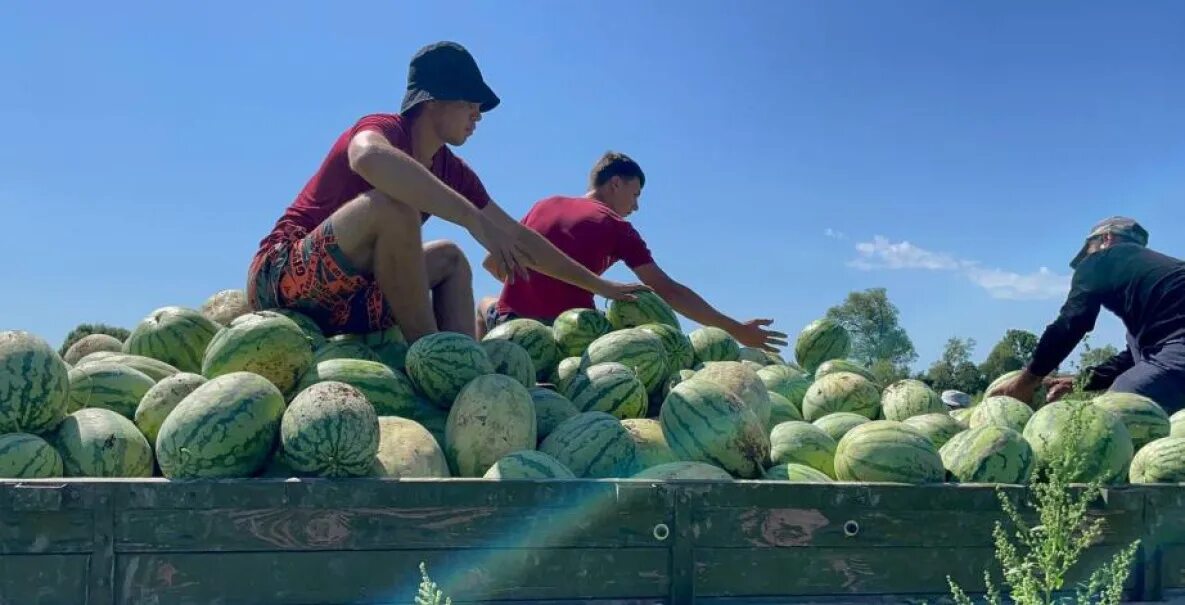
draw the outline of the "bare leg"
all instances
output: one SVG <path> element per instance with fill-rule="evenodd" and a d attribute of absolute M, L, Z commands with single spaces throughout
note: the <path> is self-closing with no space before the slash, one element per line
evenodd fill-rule
<path fill-rule="evenodd" d="M 440 240 L 427 243 L 424 247 L 428 281 L 432 291 L 432 300 L 437 324 L 440 330 L 456 332 L 475 337 L 470 313 L 474 303 L 471 268 L 461 249 L 451 241 Z"/>
<path fill-rule="evenodd" d="M 486 324 L 486 317 L 490 308 L 497 304 L 497 298 L 493 297 L 484 297 L 478 305 L 476 310 L 475 325 L 477 337 L 479 340 L 485 337 L 488 331 Z"/>

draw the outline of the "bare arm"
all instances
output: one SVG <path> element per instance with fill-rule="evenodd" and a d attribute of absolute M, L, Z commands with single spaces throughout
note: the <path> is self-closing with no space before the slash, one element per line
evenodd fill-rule
<path fill-rule="evenodd" d="M 506 282 L 507 276 L 495 262 L 493 256 L 488 253 L 482 263 L 482 267 L 489 273 L 499 282 Z"/>

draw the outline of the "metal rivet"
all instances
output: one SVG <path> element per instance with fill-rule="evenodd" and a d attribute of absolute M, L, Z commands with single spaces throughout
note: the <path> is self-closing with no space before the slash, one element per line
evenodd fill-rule
<path fill-rule="evenodd" d="M 664 541 L 668 538 L 670 534 L 670 530 L 668 526 L 664 523 L 660 523 L 655 525 L 653 529 L 653 534 L 654 538 L 660 541 Z"/>
<path fill-rule="evenodd" d="M 852 537 L 858 534 L 860 530 L 859 524 L 854 520 L 849 520 L 844 523 L 843 528 L 844 533 L 846 537 Z"/>

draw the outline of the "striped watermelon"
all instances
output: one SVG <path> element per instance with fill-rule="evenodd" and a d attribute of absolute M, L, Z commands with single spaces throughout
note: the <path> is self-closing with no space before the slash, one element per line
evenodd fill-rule
<path fill-rule="evenodd" d="M 712 361 L 740 361 L 740 345 L 730 334 L 723 329 L 711 326 L 704 326 L 693 331 L 688 335 L 694 351 L 696 361 L 701 363 Z"/>
<path fill-rule="evenodd" d="M 80 359 L 94 352 L 108 352 L 117 353 L 123 350 L 123 342 L 108 334 L 97 333 L 88 335 L 80 339 L 70 346 L 62 357 L 67 364 L 77 364 Z"/>
<path fill-rule="evenodd" d="M 941 482 L 945 479 L 945 470 L 937 448 L 925 435 L 901 422 L 886 420 L 874 420 L 853 428 L 838 441 L 835 457 L 836 478 L 842 481 L 889 482 L 917 484 Z"/>
<path fill-rule="evenodd" d="M 814 421 L 813 425 L 817 427 L 838 442 L 845 434 L 855 427 L 870 422 L 869 418 L 861 414 L 846 412 L 835 412 L 824 416 Z"/>
<path fill-rule="evenodd" d="M 954 480 L 963 483 L 988 483 L 1021 484 L 1028 482 L 1032 467 L 1033 451 L 1021 434 L 1012 428 L 989 424 L 961 432 L 949 440 L 939 451 L 943 464 Z"/>
<path fill-rule="evenodd" d="M 214 478 L 251 476 L 263 468 L 276 442 L 285 405 L 284 397 L 272 382 L 256 374 L 248 372 L 232 372 L 209 380 L 184 398 L 164 420 L 156 437 L 155 449 L 158 463 L 164 476 L 170 478 Z"/>
<path fill-rule="evenodd" d="M 1148 443 L 1137 452 L 1132 459 L 1129 471 L 1129 479 L 1132 484 L 1175 483 L 1185 483 L 1185 437 L 1169 437 L 1158 438 Z M 0 461 L 4 457 L 0 453 Z"/>
<path fill-rule="evenodd" d="M 136 406 L 132 417 L 136 425 L 148 440 L 154 446 L 161 426 L 167 417 L 186 396 L 208 381 L 204 376 L 191 373 L 179 373 L 155 383 L 144 395 Z"/>
<path fill-rule="evenodd" d="M 799 483 L 821 483 L 832 482 L 833 478 L 818 470 L 806 465 L 791 463 L 777 465 L 766 470 L 763 479 L 770 481 L 783 481 Z"/>
<path fill-rule="evenodd" d="M 647 468 L 667 463 L 679 461 L 678 457 L 668 445 L 662 431 L 661 423 L 657 420 L 652 418 L 642 418 L 638 419 L 627 419 L 620 421 L 636 444 L 636 455 L 633 473 L 635 474 Z"/>
<path fill-rule="evenodd" d="M 520 450 L 506 455 L 494 463 L 482 476 L 487 479 L 508 480 L 575 479 L 575 474 L 552 456 L 535 450 Z"/>
<path fill-rule="evenodd" d="M 75 364 L 76 368 L 98 362 L 115 363 L 133 368 L 147 375 L 154 381 L 158 381 L 181 372 L 177 368 L 165 362 L 145 356 L 125 353 L 117 353 L 101 351 L 90 354 L 81 359 Z"/>
<path fill-rule="evenodd" d="M 732 480 L 733 478 L 727 471 L 715 465 L 696 461 L 675 461 L 649 467 L 635 474 L 632 478 L 637 479 L 665 481 L 713 480 Z"/>
<path fill-rule="evenodd" d="M 152 475 L 153 465 L 152 449 L 146 439 L 129 419 L 113 411 L 101 408 L 85 408 L 68 415 L 49 436 L 48 441 L 52 443 L 61 456 L 65 475 L 71 477 L 148 477 Z"/>
<path fill-rule="evenodd" d="M 371 474 L 379 445 L 380 434 L 378 418 L 373 407 L 359 389 L 342 382 L 325 381 L 313 384 L 300 392 L 291 402 L 283 413 L 280 426 L 280 447 L 284 461 L 295 470 L 324 477 L 357 477 Z"/>
<path fill-rule="evenodd" d="M 677 329 L 667 324 L 652 323 L 639 326 L 639 329 L 652 333 L 661 340 L 668 362 L 668 371 L 672 371 L 691 368 L 695 362 L 695 352 L 688 336 Z"/>
<path fill-rule="evenodd" d="M 972 408 L 967 421 L 968 428 L 977 428 L 988 425 L 1003 426 L 1018 431 L 1023 431 L 1025 426 L 1033 414 L 1032 408 L 1020 400 L 1007 396 L 989 396 Z"/>
<path fill-rule="evenodd" d="M 1023 435 L 1032 448 L 1038 464 L 1046 465 L 1067 459 L 1071 461 L 1069 481 L 1073 483 L 1087 483 L 1097 480 L 1103 483 L 1113 483 L 1123 478 L 1134 453 L 1130 434 L 1119 417 L 1106 410 L 1084 402 L 1056 401 L 1037 410 L 1024 428 Z"/>
<path fill-rule="evenodd" d="M 953 409 L 948 412 L 949 415 L 964 428 L 970 428 L 969 426 L 970 416 L 974 413 L 974 408 L 961 408 L 957 409 Z"/>
<path fill-rule="evenodd" d="M 769 392 L 780 394 L 801 410 L 802 401 L 808 389 L 812 383 L 812 378 L 799 370 L 789 366 L 773 365 L 764 367 L 756 372 L 758 377 L 762 380 Z"/>
<path fill-rule="evenodd" d="M 933 442 L 936 447 L 940 448 L 954 436 L 967 428 L 958 423 L 955 419 L 945 412 L 939 412 L 910 417 L 903 422 L 922 433 Z"/>
<path fill-rule="evenodd" d="M 1171 429 L 1169 417 L 1163 408 L 1151 399 L 1134 393 L 1108 392 L 1091 399 L 1091 405 L 1105 409 L 1115 414 L 1121 419 L 1132 438 L 1134 450 L 1138 450 L 1146 444 L 1156 439 L 1169 436 Z"/>
<path fill-rule="evenodd" d="M 667 368 L 664 349 L 660 339 L 652 333 L 636 328 L 631 328 L 613 332 L 599 338 L 590 344 L 582 359 L 581 369 L 586 369 L 592 365 L 607 362 L 618 362 L 633 370 L 646 389 L 648 394 L 662 388 L 669 375 Z"/>
<path fill-rule="evenodd" d="M 302 392 L 314 384 L 329 381 L 345 383 L 361 391 L 374 409 L 376 414 L 382 416 L 398 416 L 407 417 L 412 414 L 416 404 L 417 396 L 410 380 L 399 371 L 379 362 L 354 359 L 333 359 L 319 363 L 311 368 L 303 375 L 294 392 Z"/>
<path fill-rule="evenodd" d="M 457 332 L 438 332 L 422 337 L 410 346 L 406 361 L 408 376 L 421 393 L 431 402 L 446 409 L 450 408 L 463 387 L 481 375 L 494 374 L 493 365 L 485 351 L 472 337 Z"/>
<path fill-rule="evenodd" d="M 851 337 L 847 330 L 840 324 L 830 319 L 818 319 L 808 324 L 799 334 L 795 343 L 795 357 L 799 364 L 809 372 L 813 372 L 825 362 L 834 359 L 843 359 L 849 355 L 851 348 Z"/>
<path fill-rule="evenodd" d="M 196 373 L 201 371 L 204 353 L 211 340 L 219 330 L 219 326 L 195 310 L 177 306 L 167 306 L 155 310 L 138 324 L 123 343 L 122 351 L 163 361 L 184 372 Z"/>
<path fill-rule="evenodd" d="M 765 351 L 757 348 L 745 346 L 739 347 L 740 357 L 740 361 L 753 363 L 758 366 L 763 367 L 771 364 L 771 360 Z"/>
<path fill-rule="evenodd" d="M 313 354 L 312 341 L 294 321 L 278 314 L 251 313 L 239 317 L 212 339 L 205 353 L 201 373 L 209 379 L 241 371 L 251 372 L 266 378 L 283 393 L 289 393 L 297 384 L 300 378 L 313 364 Z"/>
<path fill-rule="evenodd" d="M 93 362 L 69 370 L 70 391 L 68 397 L 68 411 L 72 412 L 84 408 L 105 408 L 116 412 L 128 418 L 132 418 L 142 398 L 156 384 L 153 379 L 141 372 L 128 366 L 106 362 Z"/>
<path fill-rule="evenodd" d="M 794 367 L 796 369 L 801 369 L 795 364 L 789 364 L 780 354 L 769 351 L 763 351 L 767 359 L 766 365 L 777 365 Z"/>
<path fill-rule="evenodd" d="M 753 411 L 762 427 L 767 426 L 771 415 L 771 407 L 768 390 L 754 371 L 746 367 L 740 362 L 707 362 L 703 370 L 697 371 L 690 381 L 709 381 L 723 388 L 736 396 Z"/>
<path fill-rule="evenodd" d="M 69 385 L 69 368 L 54 349 L 42 339 L 30 333 L 21 331 L 0 331 L 0 434 L 13 432 L 42 433 L 55 427 L 66 416 Z"/>
<path fill-rule="evenodd" d="M 200 307 L 200 313 L 206 320 L 224 327 L 238 317 L 251 312 L 251 308 L 245 289 L 224 289 L 210 296 Z M 189 370 L 195 372 L 198 370 Z"/>
<path fill-rule="evenodd" d="M 314 351 L 313 360 L 313 366 L 320 364 L 321 362 L 338 359 L 355 359 L 381 363 L 380 356 L 360 340 L 354 339 L 330 339 Z"/>
<path fill-rule="evenodd" d="M 534 404 L 537 432 L 537 441 L 540 442 L 553 431 L 555 427 L 564 421 L 581 413 L 572 402 L 564 396 L 548 388 L 536 386 L 528 390 Z"/>
<path fill-rule="evenodd" d="M 401 370 L 405 369 L 405 363 L 408 346 L 398 325 L 385 330 L 363 333 L 338 334 L 328 339 L 328 343 L 347 343 L 355 345 L 354 351 L 363 346 L 366 352 L 373 353 L 375 359 L 395 369 Z M 369 359 L 369 354 L 365 357 L 357 357 Z"/>
<path fill-rule="evenodd" d="M 487 354 L 493 366 L 494 372 L 511 377 L 528 389 L 536 385 L 536 372 L 530 355 L 524 348 L 509 340 L 495 339 L 493 340 L 484 340 L 480 344 Z"/>
<path fill-rule="evenodd" d="M 413 420 L 395 416 L 378 416 L 379 443 L 375 458 L 374 476 L 401 478 L 445 478 L 450 476 L 447 461 L 441 446 L 431 433 L 421 424 Z"/>
<path fill-rule="evenodd" d="M 454 476 L 463 477 L 480 477 L 498 460 L 511 452 L 534 448 L 537 442 L 537 428 L 533 400 L 526 388 L 512 378 L 497 374 L 487 374 L 473 379 L 459 393 L 448 415 L 445 434 L 444 450 Z"/>
<path fill-rule="evenodd" d="M 551 383 L 560 393 L 564 393 L 568 384 L 580 371 L 580 367 L 583 360 L 579 357 L 569 357 L 562 360 L 557 366 L 551 377 Z"/>
<path fill-rule="evenodd" d="M 579 414 L 559 424 L 539 446 L 539 451 L 551 455 L 580 478 L 613 478 L 626 477 L 635 464 L 636 446 L 629 433 L 618 419 L 606 413 L 594 411 Z"/>
<path fill-rule="evenodd" d="M 1170 417 L 1170 436 L 1178 437 L 1177 436 L 1185 437 L 1185 409 L 1173 413 Z"/>
<path fill-rule="evenodd" d="M 734 476 L 744 478 L 759 478 L 762 473 L 762 463 L 769 457 L 770 441 L 764 426 L 750 408 L 735 395 L 711 381 L 693 379 L 675 386 L 661 407 L 660 419 L 665 437 L 672 450 L 683 460 L 705 462 L 721 467 Z"/>
<path fill-rule="evenodd" d="M 538 380 L 546 380 L 561 359 L 560 349 L 555 340 L 551 328 L 536 320 L 525 318 L 519 318 L 511 320 L 496 327 L 487 334 L 483 340 L 509 340 L 525 349 L 529 354 L 534 365 Z"/>
<path fill-rule="evenodd" d="M 592 365 L 569 382 L 566 395 L 580 412 L 599 411 L 608 413 L 620 419 L 631 418 L 640 418 L 645 414 L 647 407 L 647 394 L 645 388 L 630 368 L 615 362 L 605 362 Z"/>
<path fill-rule="evenodd" d="M 902 421 L 914 416 L 935 413 L 945 413 L 947 408 L 937 393 L 922 381 L 914 379 L 904 379 L 889 385 L 881 395 L 881 406 L 884 419 Z"/>
<path fill-rule="evenodd" d="M 820 364 L 813 374 L 815 380 L 832 373 L 843 372 L 851 372 L 862 376 L 874 384 L 878 381 L 869 369 L 857 363 L 847 359 L 830 359 Z"/>
<path fill-rule="evenodd" d="M 802 403 L 801 410 L 806 420 L 813 421 L 833 412 L 850 412 L 860 414 L 870 419 L 876 418 L 880 410 L 880 394 L 875 385 L 860 375 L 847 372 L 837 372 L 815 381 L 807 390 Z"/>
<path fill-rule="evenodd" d="M 681 330 L 677 316 L 669 304 L 654 292 L 642 290 L 634 292 L 635 301 L 625 301 L 613 300 L 609 301 L 606 317 L 614 330 L 619 330 L 636 327 L 647 324 L 656 323 L 669 325 L 677 330 Z"/>
<path fill-rule="evenodd" d="M 767 395 L 770 401 L 770 418 L 766 424 L 767 428 L 771 429 L 781 423 L 789 421 L 800 421 L 805 420 L 797 407 L 787 399 L 781 395 L 775 392 L 769 392 Z"/>
<path fill-rule="evenodd" d="M 325 345 L 327 341 L 326 337 L 320 327 L 312 318 L 298 311 L 282 308 L 268 310 L 288 318 L 298 325 L 310 339 L 314 350 L 315 351 Z M 264 314 L 268 311 L 261 311 L 260 314 Z"/>
<path fill-rule="evenodd" d="M 0 435 L 0 479 L 28 479 L 62 477 L 64 475 L 63 462 L 57 451 L 46 441 L 40 437 L 26 433 L 11 433 Z"/>
<path fill-rule="evenodd" d="M 1018 375 L 1024 371 L 1023 369 L 1017 369 L 1001 375 L 991 382 L 984 392 L 991 393 L 994 389 L 1002 384 L 1006 381 Z M 1035 392 L 1032 404 L 1032 408 L 1040 408 L 1045 404 L 1047 391 L 1046 387 L 1042 384 Z"/>
<path fill-rule="evenodd" d="M 774 465 L 793 463 L 807 466 L 823 473 L 832 478 L 835 476 L 834 459 L 837 441 L 817 426 L 803 421 L 786 421 L 775 426 L 770 434 L 771 451 L 770 460 Z"/>
<path fill-rule="evenodd" d="M 612 327 L 608 320 L 602 312 L 596 309 L 584 308 L 574 308 L 563 312 L 552 322 L 552 332 L 562 357 L 579 357 L 594 340 L 612 331 Z"/>

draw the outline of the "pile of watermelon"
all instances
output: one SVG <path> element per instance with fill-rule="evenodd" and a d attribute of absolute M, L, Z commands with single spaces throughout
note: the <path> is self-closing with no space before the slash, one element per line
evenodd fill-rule
<path fill-rule="evenodd" d="M 848 359 L 852 341 L 843 326 L 824 318 L 808 324 L 796 337 L 793 361 L 740 345 L 725 331 L 705 326 L 685 334 L 674 311 L 653 293 L 599 309 L 571 309 L 550 324 L 518 318 L 491 330 L 480 342 L 464 334 L 441 332 L 407 345 L 397 327 L 380 333 L 326 336 L 310 318 L 292 310 L 250 311 L 241 290 L 216 293 L 199 309 L 166 306 L 146 316 L 124 341 L 96 334 L 76 342 L 62 357 L 39 337 L 20 331 L 0 332 L 0 478 L 89 477 L 241 478 L 250 477 L 483 477 L 490 480 L 605 478 L 660 480 L 754 480 L 790 482 L 1025 483 L 1037 465 L 1078 446 L 1077 479 L 1141 483 L 1185 481 L 1185 416 L 1169 418 L 1156 403 L 1136 395 L 1105 394 L 1083 402 L 1056 402 L 1033 412 L 1026 404 L 1004 397 L 991 397 L 971 408 L 951 412 L 927 384 L 909 379 L 882 386 L 867 369 Z M 1075 445 L 1066 436 L 1071 419 L 1082 426 Z"/>

